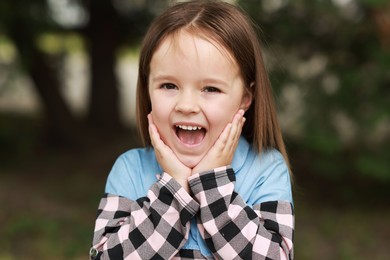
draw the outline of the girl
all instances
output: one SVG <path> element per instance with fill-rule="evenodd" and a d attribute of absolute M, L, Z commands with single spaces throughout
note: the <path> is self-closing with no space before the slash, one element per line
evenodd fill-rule
<path fill-rule="evenodd" d="M 106 194 L 100 202 L 95 228 L 93 243 L 90 254 L 93 259 L 292 259 L 294 220 L 288 160 L 277 120 L 269 82 L 262 58 L 259 41 L 250 21 L 237 7 L 223 2 L 210 2 L 192 1 L 174 5 L 158 17 L 148 30 L 141 49 L 137 90 L 137 113 L 139 129 L 147 148 L 130 150 L 119 157 L 110 172 L 106 186 Z"/>

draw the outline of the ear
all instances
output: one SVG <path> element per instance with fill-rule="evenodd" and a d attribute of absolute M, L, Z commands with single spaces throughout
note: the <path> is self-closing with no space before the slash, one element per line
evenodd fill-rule
<path fill-rule="evenodd" d="M 248 110 L 252 102 L 253 97 L 252 90 L 255 83 L 253 82 L 252 81 L 249 88 L 245 87 L 241 103 L 240 108 L 246 111 Z"/>

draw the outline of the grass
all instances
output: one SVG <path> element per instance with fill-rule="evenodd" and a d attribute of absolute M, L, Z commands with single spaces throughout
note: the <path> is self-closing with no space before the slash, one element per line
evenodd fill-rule
<path fill-rule="evenodd" d="M 388 255 L 387 245 L 390 240 L 390 229 L 388 223 L 388 219 L 390 219 L 390 211 L 388 208 L 384 209 L 368 209 L 352 207 L 334 208 L 330 206 L 322 207 L 320 204 L 316 206 L 305 203 L 297 206 L 296 239 L 296 259 L 387 259 Z"/>
<path fill-rule="evenodd" d="M 0 175 L 0 200 L 3 213 L 0 219 L 0 233 L 4 235 L 0 236 L 0 259 L 86 259 L 93 227 L 97 204 L 103 188 L 103 178 L 99 178 L 92 172 L 80 171 L 57 163 L 54 168 L 41 169 L 37 168 L 29 172 L 8 171 Z"/>

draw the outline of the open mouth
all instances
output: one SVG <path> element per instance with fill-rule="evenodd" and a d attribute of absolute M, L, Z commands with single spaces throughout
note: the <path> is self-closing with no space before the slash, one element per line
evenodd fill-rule
<path fill-rule="evenodd" d="M 206 132 L 206 129 L 199 126 L 180 125 L 176 125 L 175 128 L 176 132 L 175 130 L 177 136 L 181 142 L 187 145 L 195 145 L 200 144 L 203 140 L 205 136 Z"/>

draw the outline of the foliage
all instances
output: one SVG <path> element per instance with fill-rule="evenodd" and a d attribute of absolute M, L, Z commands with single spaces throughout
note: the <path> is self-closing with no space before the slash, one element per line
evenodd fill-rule
<path fill-rule="evenodd" d="M 118 55 L 124 46 L 133 46 L 139 43 L 145 30 L 156 11 L 166 5 L 166 1 L 161 1 L 157 4 L 153 4 L 149 1 L 126 2 L 105 0 L 99 1 L 71 0 L 58 1 L 54 0 L 39 0 L 35 1 L 21 0 L 10 1 L 0 0 L 0 41 L 6 39 L 13 48 L 17 54 L 15 59 L 23 72 L 31 81 L 40 98 L 43 112 L 47 127 L 48 138 L 53 144 L 70 145 L 76 145 L 83 141 L 82 135 L 113 133 L 123 130 L 123 123 L 120 118 L 119 109 L 119 89 L 115 71 Z M 75 48 L 85 54 L 88 66 L 85 82 L 88 86 L 88 105 L 86 113 L 82 115 L 75 115 L 64 98 L 63 91 L 67 75 L 65 69 L 66 59 Z M 7 68 L 8 72 L 3 77 L 2 84 L 13 84 L 9 81 L 12 70 L 12 66 L 0 64 L 0 66 Z"/>
<path fill-rule="evenodd" d="M 339 176 L 359 173 L 363 176 L 370 176 L 377 179 L 390 181 L 390 153 L 389 149 L 390 121 L 389 115 L 390 93 L 390 27 L 383 29 L 384 23 L 378 23 L 380 17 L 390 17 L 390 5 L 385 1 L 311 1 L 307 0 L 295 1 L 284 0 L 278 1 L 267 1 L 246 0 L 238 2 L 263 29 L 261 36 L 265 44 L 267 62 L 271 73 L 271 80 L 278 97 L 281 123 L 291 147 L 290 153 L 302 152 L 306 154 L 305 168 L 322 174 Z"/>

